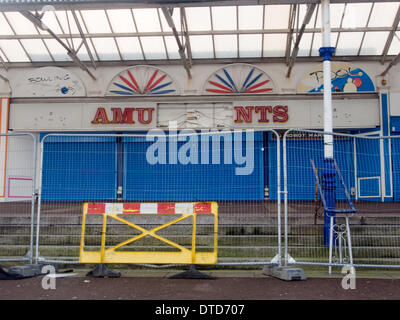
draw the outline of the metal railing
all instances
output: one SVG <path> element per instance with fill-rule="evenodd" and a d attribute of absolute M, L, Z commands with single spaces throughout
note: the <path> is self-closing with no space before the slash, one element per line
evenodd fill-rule
<path fill-rule="evenodd" d="M 321 131 L 292 129 L 285 132 L 283 139 L 284 202 L 284 258 L 285 264 L 328 266 L 330 271 L 332 267 L 352 264 L 356 267 L 387 268 L 400 268 L 400 238 L 398 233 L 400 226 L 400 212 L 396 203 L 400 195 L 396 189 L 399 182 L 400 172 L 398 165 L 400 158 L 400 136 L 379 137 L 377 132 L 366 134 L 325 133 Z M 316 200 L 315 185 L 324 183 L 324 142 L 323 136 L 327 134 L 333 135 L 334 144 L 334 158 L 337 163 L 334 191 L 336 208 L 327 208 L 324 202 L 323 186 L 319 188 Z M 316 213 L 318 200 L 321 212 L 320 216 L 311 220 L 312 212 Z M 316 176 L 316 172 L 322 173 L 320 177 Z"/>
<path fill-rule="evenodd" d="M 9 133 L 7 134 L 0 134 L 0 171 L 2 175 L 0 183 L 0 192 L 1 196 L 0 209 L 0 262 L 19 261 L 33 262 L 34 232 L 34 228 L 36 177 L 37 140 L 35 136 L 29 133 Z"/>
<path fill-rule="evenodd" d="M 48 134 L 41 139 L 41 154 L 38 213 L 37 220 L 36 260 L 41 262 L 78 263 L 79 249 L 79 237 L 81 230 L 82 208 L 84 202 L 178 202 L 217 201 L 219 208 L 218 250 L 218 265 L 260 265 L 272 263 L 281 264 L 282 250 L 281 236 L 280 141 L 278 134 L 273 129 L 263 132 L 234 131 L 192 132 L 186 130 L 176 134 L 165 133 L 160 130 L 146 134 Z M 266 198 L 263 173 L 265 169 L 264 160 L 265 154 L 274 154 L 274 164 L 270 166 L 275 176 L 269 178 L 275 188 L 273 200 Z M 190 247 L 188 225 L 183 221 L 170 231 L 164 230 L 162 235 Z M 87 245 L 97 249 L 101 235 L 101 223 L 95 219 L 86 224 Z M 196 243 L 199 250 L 210 250 L 210 240 L 206 237 L 211 225 L 198 221 Z M 108 226 L 110 245 L 126 240 L 128 230 L 115 223 Z M 197 139 L 199 156 L 196 163 L 184 163 L 186 158 L 183 150 Z M 160 146 L 156 159 L 149 159 L 149 149 L 164 141 L 167 145 L 168 154 Z M 274 137 L 275 144 L 270 146 L 263 145 L 265 132 Z M 172 148 L 169 143 L 177 142 L 175 163 L 170 164 Z M 151 217 L 140 221 L 150 230 L 156 224 Z M 162 244 L 153 242 L 148 248 L 143 242 L 143 247 L 149 250 L 160 250 Z M 244 171 L 248 166 L 252 169 L 250 173 L 236 174 L 240 170 Z M 252 160 L 246 158 L 251 153 Z M 207 143 L 209 148 L 202 149 Z M 245 139 L 240 139 L 249 132 Z"/>
<path fill-rule="evenodd" d="M 234 132 L 184 132 L 173 135 L 159 131 L 146 134 L 50 134 L 41 138 L 40 166 L 36 164 L 37 146 L 36 137 L 28 133 L 1 135 L 0 139 L 9 139 L 7 152 L 3 149 L 0 154 L 9 157 L 4 188 L 8 192 L 0 206 L 1 249 L 0 261 L 13 261 L 78 263 L 83 202 L 125 203 L 130 202 L 184 202 L 217 201 L 219 208 L 218 248 L 218 266 L 293 265 L 318 265 L 332 268 L 351 264 L 356 267 L 387 268 L 400 268 L 400 213 L 397 205 L 400 200 L 400 136 L 379 137 L 377 132 L 366 134 L 325 133 L 321 131 L 291 129 L 280 135 L 273 130 L 260 131 L 235 144 Z M 331 211 L 324 202 L 324 190 L 323 138 L 324 134 L 332 134 L 334 138 L 334 157 L 337 168 L 335 182 L 335 208 Z M 169 231 L 163 230 L 161 236 L 190 249 L 192 237 L 188 224 L 182 221 Z M 86 225 L 87 246 L 89 250 L 98 248 L 101 237 L 101 222 L 95 219 Z M 196 247 L 205 252 L 210 249 L 209 224 L 200 220 L 196 232 Z M 108 228 L 110 243 L 105 244 L 110 247 L 129 238 L 129 231 L 117 223 L 111 223 Z M 236 169 L 245 168 L 250 145 L 253 154 L 252 171 L 246 175 L 235 175 Z M 157 149 L 157 141 L 168 143 L 176 141 L 175 152 L 169 144 L 165 151 L 158 144 L 157 159 L 148 159 L 149 151 Z M 154 241 L 149 244 L 134 244 L 150 250 L 164 250 L 163 245 Z M 197 162 L 191 163 L 190 147 L 197 138 Z M 155 219 L 143 219 L 139 222 L 150 230 L 156 226 Z M 213 142 L 220 143 L 217 157 L 214 153 Z M 204 144 L 208 145 L 208 156 L 202 157 L 205 153 Z M 24 188 L 26 194 L 22 195 L 18 188 Z M 177 163 L 168 163 L 172 159 L 177 159 Z M 34 195 L 38 196 L 37 209 Z M 176 157 L 169 158 L 173 150 Z M 247 131 L 241 131 L 242 138 Z M 40 178 L 36 181 L 36 171 Z M 229 156 L 234 157 L 225 163 Z"/>

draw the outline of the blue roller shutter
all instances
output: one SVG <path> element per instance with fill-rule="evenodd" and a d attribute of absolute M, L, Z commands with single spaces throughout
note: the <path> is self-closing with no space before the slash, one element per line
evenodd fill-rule
<path fill-rule="evenodd" d="M 394 201 L 399 202 L 400 200 L 400 136 L 399 138 L 391 139 L 392 147 L 392 151 L 393 171 L 393 183 Z"/>
<path fill-rule="evenodd" d="M 357 139 L 356 145 L 357 155 L 357 172 L 358 194 L 358 199 L 366 201 L 381 201 L 381 171 L 380 148 L 380 141 L 377 139 Z"/>
<path fill-rule="evenodd" d="M 312 159 L 321 174 L 324 166 L 324 147 L 322 139 L 288 139 L 287 140 L 287 178 L 288 200 L 315 200 L 315 187 L 316 181 L 310 160 Z M 354 186 L 354 178 L 353 143 L 351 139 L 342 137 L 336 137 L 334 141 L 334 156 L 346 185 L 350 194 L 350 188 Z M 277 156 L 276 141 L 270 134 L 269 163 L 269 171 L 270 200 L 277 200 Z M 338 177 L 336 177 L 336 200 L 342 200 L 346 199 L 344 191 Z M 281 189 L 284 190 L 283 156 L 281 158 Z M 283 139 L 281 142 L 281 154 L 283 155 Z"/>
<path fill-rule="evenodd" d="M 117 179 L 116 158 L 116 141 L 115 137 L 80 137 L 58 136 L 51 136 L 45 139 L 43 164 L 42 183 L 42 199 L 50 201 L 83 201 L 112 200 L 116 199 L 116 183 Z"/>
<path fill-rule="evenodd" d="M 206 155 L 199 140 L 197 151 L 198 164 L 189 163 L 184 165 L 178 158 L 177 164 L 171 164 L 169 157 L 175 155 L 173 150 L 167 142 L 166 151 L 166 164 L 149 164 L 146 158 L 146 152 L 154 142 L 148 141 L 143 137 L 124 138 L 124 153 L 125 157 L 124 166 L 124 185 L 123 189 L 124 199 L 128 201 L 196 201 L 227 200 L 264 200 L 264 192 L 263 153 L 262 155 L 263 142 L 262 133 L 258 132 L 254 134 L 254 158 L 253 169 L 249 175 L 237 175 L 236 169 L 246 166 L 237 164 L 234 159 L 228 164 L 224 157 L 225 143 L 221 138 L 219 164 L 212 164 L 213 151 L 211 138 L 208 142 L 209 150 L 208 159 L 210 164 L 205 164 Z M 178 141 L 177 146 L 178 153 L 187 142 Z M 242 144 L 243 156 L 247 153 L 245 140 Z M 232 145 L 228 142 L 226 146 L 233 154 Z"/>

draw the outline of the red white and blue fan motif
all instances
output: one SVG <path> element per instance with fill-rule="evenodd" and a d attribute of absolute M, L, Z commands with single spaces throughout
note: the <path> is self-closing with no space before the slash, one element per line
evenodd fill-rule
<path fill-rule="evenodd" d="M 251 65 L 245 64 L 233 64 L 220 69 L 216 72 L 207 80 L 204 91 L 204 94 L 260 94 L 273 93 L 275 90 L 271 79 L 265 72 Z"/>
<path fill-rule="evenodd" d="M 160 69 L 148 66 L 136 66 L 120 73 L 112 80 L 107 91 L 108 95 L 126 96 L 143 95 L 175 95 L 179 93 L 174 82 L 169 75 Z"/>

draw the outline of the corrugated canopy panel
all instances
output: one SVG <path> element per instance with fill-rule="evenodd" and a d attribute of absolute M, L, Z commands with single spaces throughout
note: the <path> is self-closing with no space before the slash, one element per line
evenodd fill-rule
<path fill-rule="evenodd" d="M 296 40 L 300 39 L 298 57 L 318 57 L 318 50 L 321 45 L 321 7 L 317 5 L 303 34 L 300 29 L 309 7 L 306 1 L 293 4 L 279 4 L 275 1 L 270 5 L 245 5 L 243 1 L 234 6 L 219 2 L 215 5 L 176 7 L 169 11 L 170 17 L 164 15 L 165 6 L 138 8 L 134 6 L 117 8 L 99 4 L 92 10 L 75 6 L 73 1 L 68 10 L 58 6 L 54 10 L 44 11 L 41 17 L 42 25 L 35 25 L 19 12 L 0 10 L 0 59 L 5 62 L 45 62 L 72 61 L 61 41 L 83 61 L 172 60 L 180 59 L 178 41 L 185 50 L 187 58 L 199 59 L 266 58 L 288 58 L 292 53 Z M 399 23 L 400 15 L 399 2 L 371 2 L 357 3 L 349 1 L 345 3 L 331 3 L 332 46 L 336 47 L 336 56 L 374 56 L 376 61 L 380 55 L 393 56 L 399 54 L 400 48 Z M 36 1 L 20 1 L 19 9 L 23 10 L 23 4 L 34 3 Z M 56 37 L 47 31 L 48 27 Z"/>

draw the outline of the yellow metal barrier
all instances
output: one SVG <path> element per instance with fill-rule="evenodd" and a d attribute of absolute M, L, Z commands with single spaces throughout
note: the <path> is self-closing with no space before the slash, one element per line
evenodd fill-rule
<path fill-rule="evenodd" d="M 82 263 L 116 263 L 141 264 L 215 264 L 217 260 L 218 207 L 217 202 L 197 202 L 193 203 L 84 203 L 79 261 Z M 196 216 L 199 214 L 209 214 L 214 216 L 214 224 L 213 237 L 214 247 L 212 252 L 196 252 Z M 186 219 L 192 217 L 192 233 L 191 250 L 184 247 L 166 238 L 155 233 L 178 222 Z M 88 214 L 103 214 L 101 244 L 100 251 L 84 251 L 86 218 Z M 112 218 L 133 228 L 143 233 L 137 235 L 110 248 L 106 248 L 106 239 L 107 219 Z M 177 218 L 150 230 L 146 230 L 138 225 L 125 220 L 120 216 L 128 214 L 151 214 L 170 215 L 170 214 L 181 215 Z M 146 236 L 150 236 L 159 240 L 179 250 L 174 252 L 162 251 L 115 251 Z"/>

